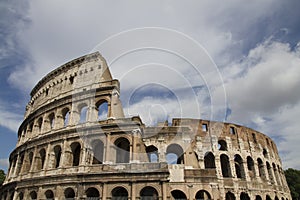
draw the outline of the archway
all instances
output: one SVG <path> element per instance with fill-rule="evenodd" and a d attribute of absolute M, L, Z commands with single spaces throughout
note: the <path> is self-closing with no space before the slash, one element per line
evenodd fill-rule
<path fill-rule="evenodd" d="M 115 144 L 116 150 L 116 163 L 129 163 L 130 155 L 130 142 L 125 138 L 120 138 L 116 140 L 114 144 Z"/>
<path fill-rule="evenodd" d="M 170 164 L 184 164 L 184 158 L 183 154 L 184 154 L 183 150 L 181 146 L 177 144 L 171 144 L 167 147 L 166 160 L 167 158 L 167 163 Z"/>
<path fill-rule="evenodd" d="M 114 188 L 112 191 L 112 200 L 127 200 L 128 198 L 128 193 L 126 189 L 122 187 L 117 187 L 118 188 Z"/>
<path fill-rule="evenodd" d="M 187 200 L 187 198 L 184 192 L 183 192 L 179 190 L 173 190 L 171 193 L 172 196 L 174 200 Z"/>
<path fill-rule="evenodd" d="M 140 193 L 141 200 L 158 200 L 158 193 L 156 189 L 152 187 L 148 186 L 144 188 L 143 188 Z"/>

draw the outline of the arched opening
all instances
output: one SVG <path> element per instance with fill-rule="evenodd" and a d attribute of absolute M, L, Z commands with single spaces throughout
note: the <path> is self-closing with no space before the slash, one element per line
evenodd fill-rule
<path fill-rule="evenodd" d="M 98 120 L 106 120 L 108 116 L 108 102 L 106 101 L 100 101 L 102 102 L 98 102 L 96 105 L 96 106 L 98 113 Z"/>
<path fill-rule="evenodd" d="M 86 190 L 86 194 L 87 200 L 99 200 L 100 198 L 100 194 L 98 190 L 96 188 L 92 187 L 93 188 L 89 188 Z"/>
<path fill-rule="evenodd" d="M 38 127 L 38 132 L 41 133 L 42 129 L 43 118 L 39 118 L 37 123 Z"/>
<path fill-rule="evenodd" d="M 275 195 L 275 200 L 279 200 L 280 199 L 276 196 Z"/>
<path fill-rule="evenodd" d="M 69 123 L 70 112 L 68 108 L 64 108 L 62 111 L 63 121 L 64 123 L 64 127 L 66 127 Z"/>
<path fill-rule="evenodd" d="M 30 196 L 31 200 L 37 200 L 37 193 L 35 191 L 31 191 L 30 194 Z"/>
<path fill-rule="evenodd" d="M 117 187 L 113 189 L 112 192 L 112 200 L 127 200 L 128 198 L 128 193 L 126 189 L 122 187 Z"/>
<path fill-rule="evenodd" d="M 245 174 L 243 165 L 243 161 L 240 155 L 236 154 L 234 157 L 235 169 L 237 178 L 245 178 Z"/>
<path fill-rule="evenodd" d="M 205 169 L 216 168 L 215 163 L 215 157 L 212 152 L 209 152 L 205 154 L 204 159 Z"/>
<path fill-rule="evenodd" d="M 240 195 L 240 200 L 250 200 L 250 198 L 248 194 L 244 192 L 243 191 Z"/>
<path fill-rule="evenodd" d="M 252 133 L 252 138 L 254 143 L 257 143 L 257 141 L 255 133 Z"/>
<path fill-rule="evenodd" d="M 20 192 L 18 196 L 19 196 L 19 200 L 23 200 L 24 199 L 24 195 L 23 192 Z"/>
<path fill-rule="evenodd" d="M 276 178 L 277 185 L 281 185 L 280 179 L 279 178 L 279 174 L 276 167 L 275 163 L 272 164 L 272 165 L 275 178 Z"/>
<path fill-rule="evenodd" d="M 179 190 L 174 190 L 170 192 L 172 193 L 171 194 L 174 200 L 187 200 L 187 198 L 184 192 L 183 192 Z"/>
<path fill-rule="evenodd" d="M 44 169 L 44 167 L 46 156 L 46 152 L 44 148 L 40 150 L 39 153 L 38 161 L 37 165 L 37 169 L 40 170 Z"/>
<path fill-rule="evenodd" d="M 71 188 L 67 188 L 64 192 L 65 198 L 68 200 L 75 200 L 75 193 L 73 189 Z"/>
<path fill-rule="evenodd" d="M 11 193 L 10 191 L 10 196 L 9 200 L 13 200 L 14 198 L 14 196 L 15 192 L 13 190 Z"/>
<path fill-rule="evenodd" d="M 210 200 L 211 198 L 210 193 L 205 190 L 201 190 L 196 193 L 196 198 L 195 196 L 196 200 Z"/>
<path fill-rule="evenodd" d="M 231 172 L 230 164 L 228 156 L 224 154 L 223 153 L 220 157 L 221 165 L 222 173 L 223 177 L 232 177 Z"/>
<path fill-rule="evenodd" d="M 96 140 L 95 141 L 94 140 L 92 145 L 93 153 L 93 164 L 102 164 L 103 162 L 103 157 L 104 145 L 102 141 L 100 140 Z"/>
<path fill-rule="evenodd" d="M 259 176 L 264 179 L 266 179 L 265 171 L 263 163 L 261 159 L 259 157 L 257 160 L 259 171 Z"/>
<path fill-rule="evenodd" d="M 226 141 L 222 140 L 219 140 L 218 143 L 218 149 L 221 151 L 227 151 L 227 145 Z"/>
<path fill-rule="evenodd" d="M 230 192 L 227 192 L 225 198 L 227 200 L 235 200 L 236 199 L 234 194 Z"/>
<path fill-rule="evenodd" d="M 183 150 L 181 146 L 177 144 L 171 144 L 167 147 L 166 160 L 167 158 L 167 163 L 170 164 L 184 164 L 184 154 Z"/>
<path fill-rule="evenodd" d="M 270 166 L 269 162 L 266 162 L 267 169 L 269 177 L 269 181 L 270 179 L 271 183 L 274 183 L 274 178 L 272 172 L 271 166 Z"/>
<path fill-rule="evenodd" d="M 266 195 L 266 200 L 272 200 L 270 196 L 268 195 Z"/>
<path fill-rule="evenodd" d="M 58 145 L 54 147 L 55 161 L 54 167 L 57 168 L 60 166 L 61 153 L 62 153 L 61 147 Z"/>
<path fill-rule="evenodd" d="M 30 170 L 33 162 L 33 152 L 30 152 L 29 155 L 29 165 L 28 172 Z"/>
<path fill-rule="evenodd" d="M 153 163 L 154 162 L 158 162 L 158 150 L 155 146 L 151 145 L 151 146 L 146 147 L 146 151 L 149 161 L 149 162 Z"/>
<path fill-rule="evenodd" d="M 255 200 L 262 200 L 262 199 L 260 195 L 256 195 Z"/>
<path fill-rule="evenodd" d="M 75 142 L 71 144 L 72 158 L 72 166 L 78 166 L 80 162 L 81 147 L 80 143 L 76 142 Z"/>
<path fill-rule="evenodd" d="M 263 156 L 266 158 L 268 158 L 268 154 L 266 149 L 263 149 Z"/>
<path fill-rule="evenodd" d="M 129 163 L 130 155 L 130 145 L 129 141 L 125 138 L 120 138 L 116 140 L 114 144 L 115 144 L 116 150 L 116 163 Z"/>
<path fill-rule="evenodd" d="M 79 123 L 83 123 L 87 121 L 87 116 L 88 106 L 85 104 L 81 105 L 78 107 L 78 108 L 80 115 Z"/>
<path fill-rule="evenodd" d="M 54 127 L 55 121 L 55 117 L 54 113 L 51 113 L 48 118 L 49 120 L 50 129 L 53 129 Z"/>
<path fill-rule="evenodd" d="M 19 174 L 22 170 L 23 165 L 24 161 L 24 152 L 20 155 L 20 159 L 18 161 L 17 169 L 16 174 L 19 175 Z"/>
<path fill-rule="evenodd" d="M 256 177 L 255 176 L 255 172 L 254 163 L 253 159 L 249 156 L 247 158 L 247 167 L 249 172 L 249 176 L 252 178 Z"/>
<path fill-rule="evenodd" d="M 152 187 L 148 186 L 144 188 L 143 188 L 140 193 L 141 200 L 158 200 L 158 193 L 156 189 Z"/>
<path fill-rule="evenodd" d="M 49 190 L 48 189 L 45 193 L 46 200 L 54 200 L 54 196 L 53 191 Z"/>

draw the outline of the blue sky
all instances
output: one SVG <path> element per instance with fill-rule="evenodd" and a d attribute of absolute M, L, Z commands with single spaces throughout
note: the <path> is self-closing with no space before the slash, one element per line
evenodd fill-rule
<path fill-rule="evenodd" d="M 198 117 L 215 120 L 227 121 L 251 127 L 266 134 L 275 140 L 285 168 L 291 167 L 300 169 L 300 161 L 298 153 L 300 149 L 300 122 L 300 15 L 299 10 L 300 4 L 298 0 L 281 1 L 277 0 L 254 1 L 230 0 L 223 2 L 207 0 L 199 1 L 140 1 L 100 1 L 92 0 L 84 1 L 72 0 L 60 1 L 56 0 L 46 1 L 33 0 L 29 1 L 3 0 L 0 4 L 0 135 L 0 168 L 7 169 L 7 159 L 16 144 L 18 127 L 23 118 L 30 91 L 38 81 L 50 71 L 70 60 L 97 50 L 105 57 L 110 65 L 113 76 L 121 81 L 121 92 L 124 109 L 127 116 L 139 114 L 148 126 L 158 121 L 178 117 Z M 134 45 L 146 47 L 137 42 L 141 33 L 146 42 L 157 48 L 145 48 L 135 51 L 130 51 L 114 60 L 122 48 L 134 49 Z M 198 67 L 192 66 L 189 61 L 201 60 Z M 161 37 L 155 37 L 152 30 L 159 31 Z M 195 43 L 200 44 L 202 49 L 193 49 Z M 227 96 L 224 107 L 224 88 Z M 181 55 L 189 55 L 186 61 Z M 214 61 L 206 66 L 208 60 Z M 181 54 L 173 54 L 178 50 Z M 185 36 L 186 41 L 180 40 Z M 152 29 L 146 27 L 157 27 Z"/>

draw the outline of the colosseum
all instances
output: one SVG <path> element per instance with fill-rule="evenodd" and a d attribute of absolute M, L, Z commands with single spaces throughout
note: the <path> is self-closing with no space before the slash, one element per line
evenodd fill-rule
<path fill-rule="evenodd" d="M 10 155 L 9 160 L 10 165 L 7 174 L 6 180 L 0 190 L 0 200 L 42 199 L 71 200 L 88 199 L 92 200 L 109 199 L 121 199 L 162 200 L 173 199 L 182 200 L 186 199 L 193 200 L 223 199 L 228 200 L 291 200 L 290 192 L 284 175 L 280 158 L 275 143 L 268 136 L 249 128 L 235 124 L 196 119 L 176 118 L 169 122 L 158 123 L 155 127 L 146 126 L 139 116 L 125 117 L 120 99 L 120 86 L 118 80 L 113 79 L 106 62 L 100 53 L 96 52 L 73 60 L 63 65 L 51 72 L 38 82 L 31 92 L 31 98 L 26 108 L 24 119 L 18 130 L 18 139 L 16 147 Z"/>

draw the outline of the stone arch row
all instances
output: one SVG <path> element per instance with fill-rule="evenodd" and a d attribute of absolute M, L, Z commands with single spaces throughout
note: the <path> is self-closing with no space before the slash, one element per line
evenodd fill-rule
<path fill-rule="evenodd" d="M 11 192 L 7 197 L 6 193 L 1 200 L 8 200 L 12 199 L 23 200 L 27 199 L 31 200 L 44 199 L 50 200 L 54 200 L 56 196 L 52 189 L 47 189 L 44 193 L 40 194 L 35 190 L 30 191 L 28 194 L 22 191 L 15 194 L 15 192 Z M 138 193 L 137 198 L 143 200 L 157 200 L 162 198 L 158 191 L 154 187 L 150 186 L 144 186 Z M 110 195 L 111 199 L 128 199 L 130 192 L 124 187 L 120 186 L 116 186 L 111 190 Z M 86 188 L 83 198 L 90 200 L 101 200 L 101 195 L 99 191 L 96 187 L 89 187 L 87 190 Z M 77 197 L 76 192 L 72 187 L 68 187 L 64 189 L 63 195 L 65 199 L 71 200 L 75 200 L 78 196 Z M 170 195 L 172 199 L 179 200 L 187 200 L 186 194 L 180 190 L 176 189 L 172 190 Z M 209 192 L 205 190 L 199 190 L 195 195 L 195 200 L 208 200 L 212 199 L 212 198 Z"/>
<path fill-rule="evenodd" d="M 75 167 L 81 164 L 103 164 L 104 160 L 105 152 L 105 148 L 106 142 L 100 139 L 93 139 L 91 142 L 91 147 L 85 147 L 81 142 L 76 140 L 66 146 L 63 144 L 55 144 L 50 147 L 44 146 L 34 149 L 35 148 L 30 149 L 25 152 L 22 152 L 11 161 L 8 176 L 17 176 L 20 174 L 25 173 L 47 169 L 53 169 L 61 167 Z M 113 149 L 116 150 L 114 154 L 116 163 L 130 163 L 130 140 L 126 137 L 118 137 L 112 141 L 114 145 Z M 85 163 L 86 159 L 83 159 L 85 152 L 88 157 L 88 153 L 92 158 L 90 163 Z M 88 151 L 85 151 L 84 152 L 84 148 L 88 148 Z"/>
<path fill-rule="evenodd" d="M 244 192 L 240 192 L 242 193 L 236 195 L 233 193 L 229 191 L 228 191 L 225 196 L 225 200 L 239 200 L 237 199 L 244 200 L 249 200 L 251 199 L 248 193 Z M 272 200 L 272 199 L 269 194 L 266 194 L 265 198 L 264 198 L 260 195 L 258 194 L 253 198 L 252 199 L 259 200 Z M 281 200 L 288 200 L 288 198 L 282 197 L 281 196 Z M 274 200 L 278 200 L 280 199 L 276 196 L 275 195 Z"/>
<path fill-rule="evenodd" d="M 38 134 L 39 133 L 51 131 L 52 129 L 56 129 L 65 127 L 71 124 L 78 124 L 83 123 L 87 121 L 94 121 L 103 120 L 107 119 L 108 115 L 108 99 L 101 99 L 96 102 L 96 104 L 92 106 L 88 106 L 88 103 L 79 103 L 72 111 L 72 106 L 66 106 L 62 108 L 57 111 L 50 111 L 36 118 L 27 124 L 23 130 L 19 132 L 18 137 L 23 137 L 28 134 L 34 133 Z"/>
<path fill-rule="evenodd" d="M 257 158 L 256 163 L 250 155 L 244 160 L 239 154 L 235 154 L 233 158 L 233 164 L 230 160 L 229 156 L 224 153 L 220 155 L 220 167 L 223 177 L 233 177 L 233 171 L 235 172 L 235 177 L 245 179 L 246 177 L 246 170 L 247 168 L 249 178 L 254 178 L 259 177 L 264 180 L 268 180 L 272 183 L 275 183 L 275 178 L 277 185 L 285 185 L 284 179 L 285 180 L 283 172 L 279 166 L 274 163 L 270 164 L 267 160 L 265 166 L 261 158 Z M 216 168 L 215 155 L 211 152 L 207 152 L 204 157 L 204 161 L 205 169 Z M 256 165 L 258 169 L 256 172 Z M 233 166 L 235 170 L 232 170 Z M 255 173 L 258 171 L 258 174 Z M 267 177 L 266 172 L 268 175 Z"/>

